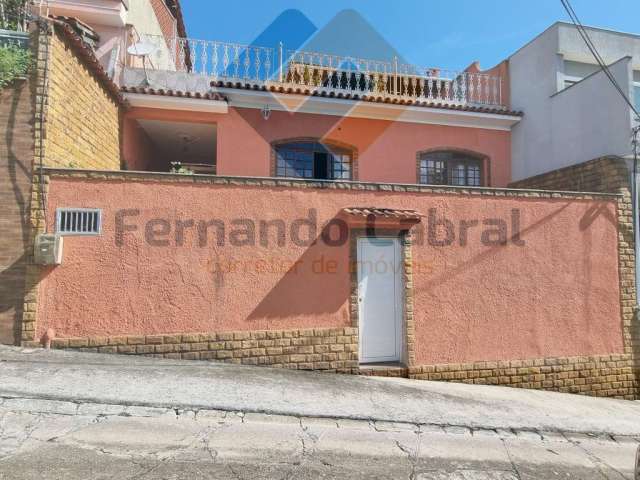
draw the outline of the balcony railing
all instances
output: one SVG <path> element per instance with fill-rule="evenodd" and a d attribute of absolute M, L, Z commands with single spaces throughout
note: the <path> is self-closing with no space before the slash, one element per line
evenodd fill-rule
<path fill-rule="evenodd" d="M 422 68 L 393 61 L 380 61 L 300 51 L 286 51 L 282 48 L 271 48 L 213 41 L 182 39 L 167 41 L 162 37 L 143 36 L 142 41 L 153 46 L 152 53 L 145 62 L 145 67 L 150 70 L 167 70 L 199 77 L 208 81 L 236 82 L 279 86 L 296 89 L 302 87 L 307 90 L 330 94 L 345 94 L 390 99 L 398 99 L 452 104 L 503 107 L 501 78 L 483 73 L 449 71 L 433 68 Z M 176 79 L 166 74 L 148 75 L 157 88 L 175 88 Z M 142 67 L 141 58 L 128 60 L 129 67 Z M 135 82 L 135 76 L 125 74 L 125 83 Z"/>

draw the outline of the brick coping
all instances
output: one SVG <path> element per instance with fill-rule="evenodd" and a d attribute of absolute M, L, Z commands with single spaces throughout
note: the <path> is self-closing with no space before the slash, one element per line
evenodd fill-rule
<path fill-rule="evenodd" d="M 434 193 L 457 194 L 463 196 L 482 196 L 541 198 L 568 198 L 585 200 L 602 199 L 616 200 L 622 197 L 622 193 L 583 192 L 535 189 L 485 187 L 468 187 L 432 185 L 349 181 L 308 180 L 291 178 L 228 176 L 197 174 L 188 175 L 175 173 L 116 170 L 99 170 L 44 167 L 42 171 L 51 177 L 96 180 L 157 181 L 169 183 L 191 183 L 229 185 L 238 185 L 264 187 L 282 187 L 312 189 L 359 190 L 420 193 Z"/>

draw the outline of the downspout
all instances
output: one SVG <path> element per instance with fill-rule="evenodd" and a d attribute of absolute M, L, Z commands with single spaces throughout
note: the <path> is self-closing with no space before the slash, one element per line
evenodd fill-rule
<path fill-rule="evenodd" d="M 632 133 L 633 163 L 632 196 L 632 211 L 633 217 L 634 239 L 635 273 L 636 297 L 636 310 L 640 303 L 638 297 L 638 287 L 640 284 L 640 260 L 639 256 L 640 244 L 639 219 L 638 186 L 639 182 L 638 175 L 638 158 L 640 127 L 640 118 L 637 118 L 638 125 L 633 128 Z"/>

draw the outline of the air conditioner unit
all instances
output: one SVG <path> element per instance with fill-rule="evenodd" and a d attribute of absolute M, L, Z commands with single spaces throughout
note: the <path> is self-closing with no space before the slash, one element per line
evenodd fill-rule
<path fill-rule="evenodd" d="M 63 255 L 63 237 L 55 234 L 38 234 L 36 238 L 34 250 L 34 260 L 37 265 L 59 265 L 62 263 Z"/>

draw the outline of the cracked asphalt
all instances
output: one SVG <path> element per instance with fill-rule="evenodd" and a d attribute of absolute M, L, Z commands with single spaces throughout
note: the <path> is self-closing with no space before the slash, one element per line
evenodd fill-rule
<path fill-rule="evenodd" d="M 275 479 L 337 478 L 362 479 L 634 479 L 635 454 L 640 444 L 640 403 L 501 388 L 390 379 L 365 378 L 225 365 L 0 347 L 0 479 Z"/>
<path fill-rule="evenodd" d="M 0 407 L 0 479 L 218 479 L 304 479 L 308 478 L 407 479 L 633 479 L 634 459 L 640 440 L 635 438 L 503 429 L 476 429 L 428 424 L 287 416 L 214 410 L 192 410 L 80 403 L 22 398 L 3 398 Z"/>

